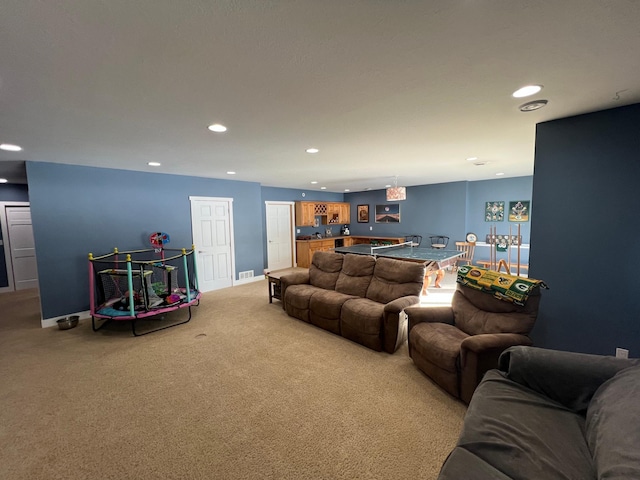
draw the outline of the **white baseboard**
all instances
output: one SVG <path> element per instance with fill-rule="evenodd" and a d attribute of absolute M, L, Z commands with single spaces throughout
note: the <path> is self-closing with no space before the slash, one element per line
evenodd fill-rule
<path fill-rule="evenodd" d="M 266 278 L 265 277 L 261 275 L 262 276 L 256 276 L 245 279 L 239 280 L 235 280 L 233 286 L 237 286 L 241 285 L 255 282 L 264 280 Z"/>
<path fill-rule="evenodd" d="M 82 319 L 91 317 L 89 310 L 80 312 L 72 313 L 58 317 L 46 319 L 41 319 L 41 324 L 42 328 L 47 328 L 57 326 L 57 320 L 73 315 L 78 315 Z"/>

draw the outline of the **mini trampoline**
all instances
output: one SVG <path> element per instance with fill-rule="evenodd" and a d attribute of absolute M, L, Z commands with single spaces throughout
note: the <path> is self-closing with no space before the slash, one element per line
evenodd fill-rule
<path fill-rule="evenodd" d="M 131 321 L 133 336 L 139 336 L 190 322 L 191 316 L 191 306 L 198 306 L 201 294 L 198 290 L 194 245 L 191 250 L 159 248 L 129 251 L 120 251 L 116 248 L 112 253 L 95 257 L 89 252 L 90 288 L 90 310 L 93 331 L 97 331 L 112 321 Z M 161 315 L 184 308 L 188 314 L 186 319 L 141 333 L 136 330 L 136 322 L 140 319 L 160 320 Z"/>

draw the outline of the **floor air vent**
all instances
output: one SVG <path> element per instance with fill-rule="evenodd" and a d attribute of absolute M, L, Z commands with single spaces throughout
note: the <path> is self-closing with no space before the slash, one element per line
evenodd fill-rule
<path fill-rule="evenodd" d="M 239 272 L 239 280 L 242 280 L 252 278 L 254 277 L 254 271 L 252 270 L 247 271 Z"/>

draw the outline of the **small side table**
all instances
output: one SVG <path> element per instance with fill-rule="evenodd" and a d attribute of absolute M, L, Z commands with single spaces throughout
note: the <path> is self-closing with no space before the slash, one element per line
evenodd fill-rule
<path fill-rule="evenodd" d="M 273 273 L 269 272 L 267 275 L 268 284 L 269 292 L 269 303 L 273 303 L 272 302 L 274 298 L 282 301 L 281 294 L 281 288 L 280 273 L 274 272 Z"/>

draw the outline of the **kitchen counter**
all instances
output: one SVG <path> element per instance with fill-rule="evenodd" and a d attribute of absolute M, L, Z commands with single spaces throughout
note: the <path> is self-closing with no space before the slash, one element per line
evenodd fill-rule
<path fill-rule="evenodd" d="M 343 240 L 350 239 L 354 241 L 352 244 L 363 243 L 370 243 L 371 240 L 384 241 L 390 241 L 394 243 L 399 243 L 404 242 L 404 237 L 394 237 L 372 236 L 350 235 L 335 235 L 333 236 L 324 236 L 321 238 L 313 238 L 306 240 L 295 240 L 298 242 L 309 242 L 326 240 L 330 240 L 343 239 Z"/>
<path fill-rule="evenodd" d="M 365 243 L 369 244 L 372 240 L 380 242 L 390 242 L 394 244 L 404 242 L 406 238 L 402 237 L 368 236 L 353 235 L 338 235 L 319 238 L 312 238 L 308 240 L 296 240 L 296 261 L 298 267 L 309 268 L 313 254 L 317 251 L 330 251 L 339 246 L 348 246 Z"/>

